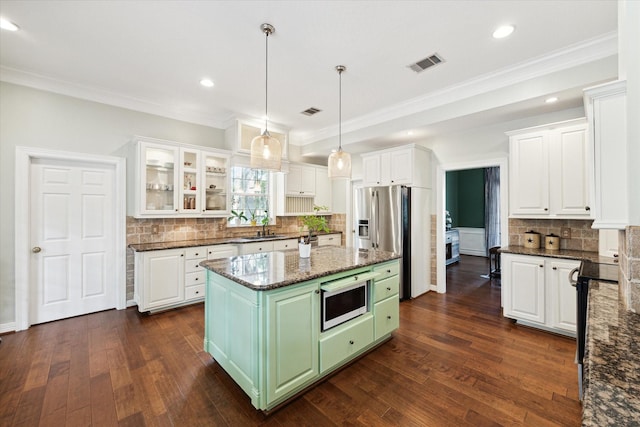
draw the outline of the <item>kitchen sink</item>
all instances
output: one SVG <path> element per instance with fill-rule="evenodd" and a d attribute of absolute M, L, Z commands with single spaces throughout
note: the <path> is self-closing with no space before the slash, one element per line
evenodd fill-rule
<path fill-rule="evenodd" d="M 234 240 L 238 241 L 260 241 L 278 239 L 288 237 L 284 235 L 269 235 L 267 236 L 255 236 L 241 237 Z"/>

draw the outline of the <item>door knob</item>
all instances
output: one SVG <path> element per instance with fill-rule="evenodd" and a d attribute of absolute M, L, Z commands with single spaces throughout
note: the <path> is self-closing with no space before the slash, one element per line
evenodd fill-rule
<path fill-rule="evenodd" d="M 32 252 L 34 253 L 38 253 L 41 252 L 41 248 L 37 246 L 36 246 L 32 248 Z"/>

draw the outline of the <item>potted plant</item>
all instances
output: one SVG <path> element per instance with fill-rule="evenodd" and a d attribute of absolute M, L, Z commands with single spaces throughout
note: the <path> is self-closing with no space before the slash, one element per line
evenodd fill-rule
<path fill-rule="evenodd" d="M 258 216 L 256 212 L 256 209 L 249 209 L 249 213 L 250 217 L 249 219 L 251 226 L 256 226 L 257 224 Z"/>
<path fill-rule="evenodd" d="M 227 218 L 229 222 L 233 221 L 235 225 L 240 225 L 242 219 L 247 220 L 247 218 L 244 213 L 243 211 L 239 211 L 231 210 L 231 216 Z"/>
<path fill-rule="evenodd" d="M 301 220 L 304 226 L 306 226 L 308 231 L 308 235 L 305 239 L 305 243 L 310 243 L 313 233 L 318 231 L 329 232 L 330 230 L 327 224 L 326 216 L 319 216 L 318 213 L 321 210 L 328 210 L 327 206 L 322 206 L 314 205 L 313 207 L 314 213 L 312 214 L 297 217 Z"/>

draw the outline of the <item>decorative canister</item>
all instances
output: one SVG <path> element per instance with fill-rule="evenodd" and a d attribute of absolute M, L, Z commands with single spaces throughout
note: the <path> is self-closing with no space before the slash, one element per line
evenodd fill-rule
<path fill-rule="evenodd" d="M 545 236 L 545 249 L 550 250 L 559 250 L 560 248 L 560 237 L 552 234 L 550 235 Z"/>
<path fill-rule="evenodd" d="M 540 234 L 533 231 L 529 231 L 524 233 L 524 247 L 527 248 L 540 248 Z"/>

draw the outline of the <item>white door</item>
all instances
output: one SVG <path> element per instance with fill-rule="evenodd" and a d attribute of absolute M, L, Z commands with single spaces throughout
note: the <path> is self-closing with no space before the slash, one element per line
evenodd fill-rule
<path fill-rule="evenodd" d="M 61 160 L 36 160 L 31 163 L 30 172 L 31 215 L 30 219 L 31 257 L 29 321 L 33 324 L 84 314 L 116 307 L 115 245 L 114 182 L 114 169 L 104 165 L 90 164 Z"/>

